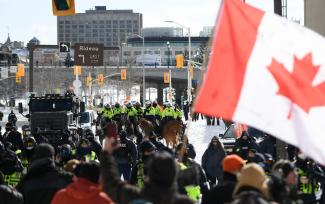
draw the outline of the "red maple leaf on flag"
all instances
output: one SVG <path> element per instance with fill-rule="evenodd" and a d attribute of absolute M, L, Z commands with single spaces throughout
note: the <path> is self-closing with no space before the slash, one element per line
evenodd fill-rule
<path fill-rule="evenodd" d="M 283 96 L 289 99 L 293 103 L 294 103 L 304 110 L 307 114 L 312 107 L 321 106 L 325 106 L 325 81 L 317 85 L 312 85 L 314 79 L 319 70 L 320 66 L 313 65 L 312 58 L 312 54 L 310 53 L 301 59 L 298 59 L 295 55 L 294 60 L 294 68 L 292 74 L 284 67 L 285 66 L 274 59 L 272 59 L 272 64 L 267 67 L 277 82 L 279 86 L 278 94 Z M 288 117 L 289 118 L 291 117 L 292 103 L 291 105 Z"/>

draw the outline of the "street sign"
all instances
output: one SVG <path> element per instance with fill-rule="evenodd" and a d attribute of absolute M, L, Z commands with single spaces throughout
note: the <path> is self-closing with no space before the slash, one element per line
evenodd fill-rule
<path fill-rule="evenodd" d="M 65 53 L 70 52 L 71 48 L 71 43 L 69 42 L 60 42 L 59 45 L 60 53 Z"/>
<path fill-rule="evenodd" d="M 75 61 L 74 63 L 75 65 L 86 66 L 103 66 L 103 52 L 104 48 L 103 44 L 99 44 L 81 43 L 76 43 L 75 46 L 75 52 L 74 57 Z"/>
<path fill-rule="evenodd" d="M 16 67 L 18 66 L 10 66 L 10 73 L 16 73 L 18 68 Z"/>
<path fill-rule="evenodd" d="M 76 88 L 80 88 L 82 84 L 83 83 L 79 80 L 74 80 L 73 82 L 73 86 Z"/>
<path fill-rule="evenodd" d="M 1 78 L 3 79 L 8 78 L 8 69 L 4 68 L 1 68 Z"/>

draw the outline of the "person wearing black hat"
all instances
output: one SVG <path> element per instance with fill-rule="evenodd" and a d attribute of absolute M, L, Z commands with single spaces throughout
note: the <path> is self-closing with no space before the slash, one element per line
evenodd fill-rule
<path fill-rule="evenodd" d="M 240 138 L 237 139 L 233 148 L 233 153 L 237 154 L 238 155 L 245 160 L 247 160 L 249 151 L 249 149 L 254 149 L 258 150 L 258 147 L 256 143 L 253 138 L 249 136 L 249 134 L 245 131 L 243 131 Z"/>
<path fill-rule="evenodd" d="M 113 143 L 115 142 L 113 138 L 110 138 L 104 142 L 104 151 L 101 155 L 101 176 L 102 178 L 104 191 L 112 198 L 114 202 L 121 204 L 127 204 L 135 200 L 140 199 L 157 204 L 194 204 L 194 201 L 183 195 L 178 194 L 176 182 L 178 169 L 176 162 L 172 155 L 166 152 L 158 152 L 153 154 L 147 165 L 148 171 L 148 176 L 144 183 L 144 187 L 140 189 L 124 182 L 120 179 L 114 159 L 111 154 L 114 150 Z"/>
<path fill-rule="evenodd" d="M 101 144 L 97 141 L 95 140 L 95 136 L 92 132 L 88 132 L 86 135 L 86 140 L 87 138 L 90 143 L 90 146 L 93 152 L 94 151 L 96 154 L 97 158 L 99 158 L 99 156 L 102 150 L 102 148 Z"/>
<path fill-rule="evenodd" d="M 143 141 L 139 146 L 139 157 L 140 157 L 137 161 L 133 169 L 132 170 L 130 179 L 130 183 L 135 185 L 140 188 L 143 188 L 144 184 L 144 180 L 147 172 L 145 171 L 148 169 L 145 169 L 146 165 L 148 162 L 150 158 L 156 150 L 156 147 L 152 142 L 148 141 Z"/>
<path fill-rule="evenodd" d="M 36 203 L 41 204 L 49 204 L 57 191 L 63 188 L 72 182 L 72 175 L 57 169 L 54 162 L 54 149 L 51 145 L 47 144 L 39 144 L 35 150 L 32 160 L 26 175 L 22 179 L 16 188 L 19 192 L 23 194 L 25 204 L 32 204 Z"/>
<path fill-rule="evenodd" d="M 271 173 L 270 180 L 268 183 L 272 200 L 278 203 L 303 203 L 302 201 L 298 199 L 297 193 L 298 176 L 294 164 L 292 163 L 288 160 L 278 160 L 274 165 Z"/>
<path fill-rule="evenodd" d="M 123 130 L 119 132 L 120 144 L 118 148 L 114 151 L 113 155 L 118 165 L 118 167 L 120 174 L 124 176 L 123 177 L 125 181 L 130 181 L 131 169 L 135 167 L 137 159 L 138 152 L 136 146 L 133 141 L 130 140 L 127 136 L 127 132 Z"/>
<path fill-rule="evenodd" d="M 13 146 L 12 145 L 13 149 L 11 150 L 15 151 L 18 150 L 22 150 L 24 148 L 23 141 L 21 133 L 19 133 L 13 125 L 12 123 L 7 123 L 5 128 L 6 130 L 3 137 L 4 139 L 4 141 L 10 142 Z"/>

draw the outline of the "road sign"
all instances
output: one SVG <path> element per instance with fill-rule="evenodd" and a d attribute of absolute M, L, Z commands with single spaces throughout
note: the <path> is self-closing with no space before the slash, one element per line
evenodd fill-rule
<path fill-rule="evenodd" d="M 10 66 L 10 73 L 16 73 L 18 68 L 16 67 L 18 66 Z"/>
<path fill-rule="evenodd" d="M 75 52 L 74 56 L 75 61 L 74 63 L 75 65 L 86 66 L 103 66 L 103 52 L 104 48 L 103 44 L 99 44 L 81 43 L 76 43 L 75 46 Z"/>
<path fill-rule="evenodd" d="M 83 83 L 79 80 L 74 80 L 73 82 L 73 86 L 76 88 L 80 88 L 82 84 Z"/>
<path fill-rule="evenodd" d="M 60 42 L 59 45 L 60 53 L 70 52 L 71 48 L 71 43 L 69 42 Z"/>
<path fill-rule="evenodd" d="M 8 78 L 8 69 L 4 68 L 1 68 L 1 78 L 3 79 Z"/>

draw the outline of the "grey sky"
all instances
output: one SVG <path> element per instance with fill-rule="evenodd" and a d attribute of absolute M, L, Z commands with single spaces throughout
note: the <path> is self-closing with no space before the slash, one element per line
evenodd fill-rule
<path fill-rule="evenodd" d="M 109 9 L 133 9 L 134 12 L 143 13 L 144 27 L 163 26 L 173 26 L 162 21 L 169 20 L 176 21 L 186 26 L 191 28 L 192 35 L 197 35 L 201 31 L 203 26 L 211 26 L 214 24 L 217 12 L 217 6 L 220 0 L 167 0 L 161 1 L 139 0 L 112 0 L 108 1 L 100 0 L 75 0 L 77 12 L 83 12 L 87 9 L 92 8 L 96 5 L 105 5 Z M 42 44 L 56 44 L 56 17 L 52 15 L 52 11 L 51 0 L 0 0 L 0 42 L 6 41 L 8 30 L 12 40 L 23 41 L 26 43 L 34 36 L 38 38 Z M 288 0 L 288 12 L 289 18 L 293 18 L 302 20 L 303 6 L 302 0 Z M 273 12 L 273 0 L 247 0 L 248 3 L 267 11 Z"/>

